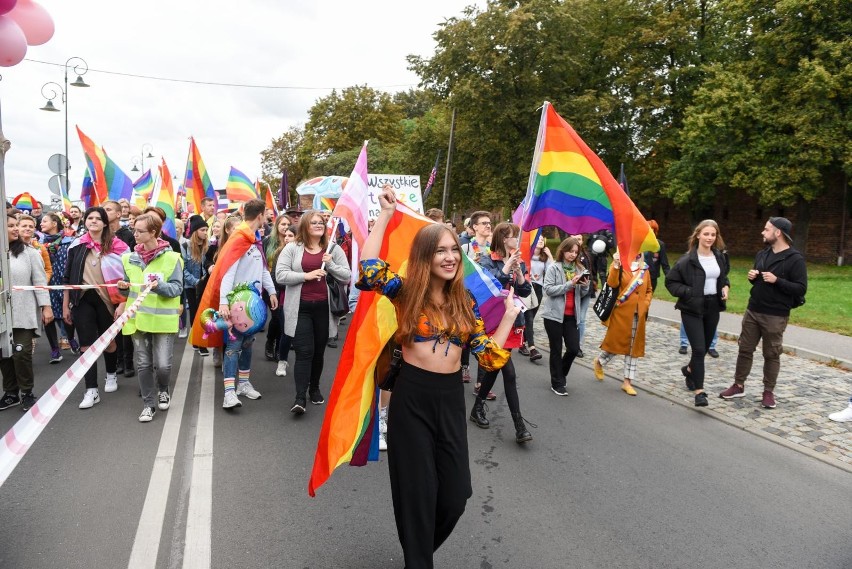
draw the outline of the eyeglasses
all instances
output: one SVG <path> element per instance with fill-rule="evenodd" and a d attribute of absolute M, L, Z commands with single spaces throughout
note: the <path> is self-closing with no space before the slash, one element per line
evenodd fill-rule
<path fill-rule="evenodd" d="M 326 225 L 326 223 L 322 221 L 311 221 L 310 224 L 312 226 L 322 226 Z"/>
<path fill-rule="evenodd" d="M 479 222 L 475 225 L 480 225 L 491 226 L 492 224 L 492 222 L 488 221 L 486 222 Z"/>

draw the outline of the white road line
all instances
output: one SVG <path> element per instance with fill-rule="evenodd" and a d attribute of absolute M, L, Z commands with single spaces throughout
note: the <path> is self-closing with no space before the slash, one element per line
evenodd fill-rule
<path fill-rule="evenodd" d="M 191 345 L 187 343 L 181 361 L 168 412 L 157 413 L 166 418 L 151 475 L 147 492 L 128 565 L 128 569 L 140 569 L 155 568 L 157 560 L 174 463 L 193 358 L 193 350 Z"/>
<path fill-rule="evenodd" d="M 202 378 L 190 490 L 187 518 L 186 538 L 183 556 L 183 569 L 210 569 L 212 561 L 212 502 L 213 456 L 215 372 L 210 358 L 205 358 L 202 369 Z"/>

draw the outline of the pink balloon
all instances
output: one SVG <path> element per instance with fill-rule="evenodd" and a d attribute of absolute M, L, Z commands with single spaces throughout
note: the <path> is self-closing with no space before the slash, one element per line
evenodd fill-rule
<path fill-rule="evenodd" d="M 30 0 L 18 0 L 14 9 L 8 14 L 20 27 L 26 38 L 27 43 L 32 46 L 41 45 L 50 40 L 54 33 L 55 29 L 53 20 L 47 11 L 39 4 Z"/>
<path fill-rule="evenodd" d="M 15 7 L 17 0 L 0 0 L 0 15 L 4 15 L 10 11 Z"/>
<path fill-rule="evenodd" d="M 0 15 L 0 66 L 5 67 L 10 67 L 15 65 L 21 61 L 26 56 L 27 46 L 25 35 L 16 22 L 6 15 Z"/>

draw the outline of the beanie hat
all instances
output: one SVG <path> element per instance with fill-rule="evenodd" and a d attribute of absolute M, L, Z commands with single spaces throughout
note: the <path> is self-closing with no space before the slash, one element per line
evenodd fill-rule
<path fill-rule="evenodd" d="M 193 233 L 199 229 L 208 227 L 206 222 L 201 215 L 192 215 L 189 220 L 189 229 L 188 234 L 190 238 Z"/>
<path fill-rule="evenodd" d="M 793 244 L 793 240 L 790 234 L 792 230 L 792 224 L 787 218 L 781 217 L 770 217 L 769 222 L 783 234 L 787 242 L 791 245 Z"/>

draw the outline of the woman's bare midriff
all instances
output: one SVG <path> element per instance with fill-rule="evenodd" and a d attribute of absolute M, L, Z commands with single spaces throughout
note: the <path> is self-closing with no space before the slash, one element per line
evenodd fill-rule
<path fill-rule="evenodd" d="M 403 358 L 407 363 L 425 370 L 437 373 L 453 373 L 460 370 L 462 349 L 454 344 L 450 344 L 448 352 L 446 343 L 435 345 L 434 340 L 422 342 L 416 342 L 403 345 Z"/>

